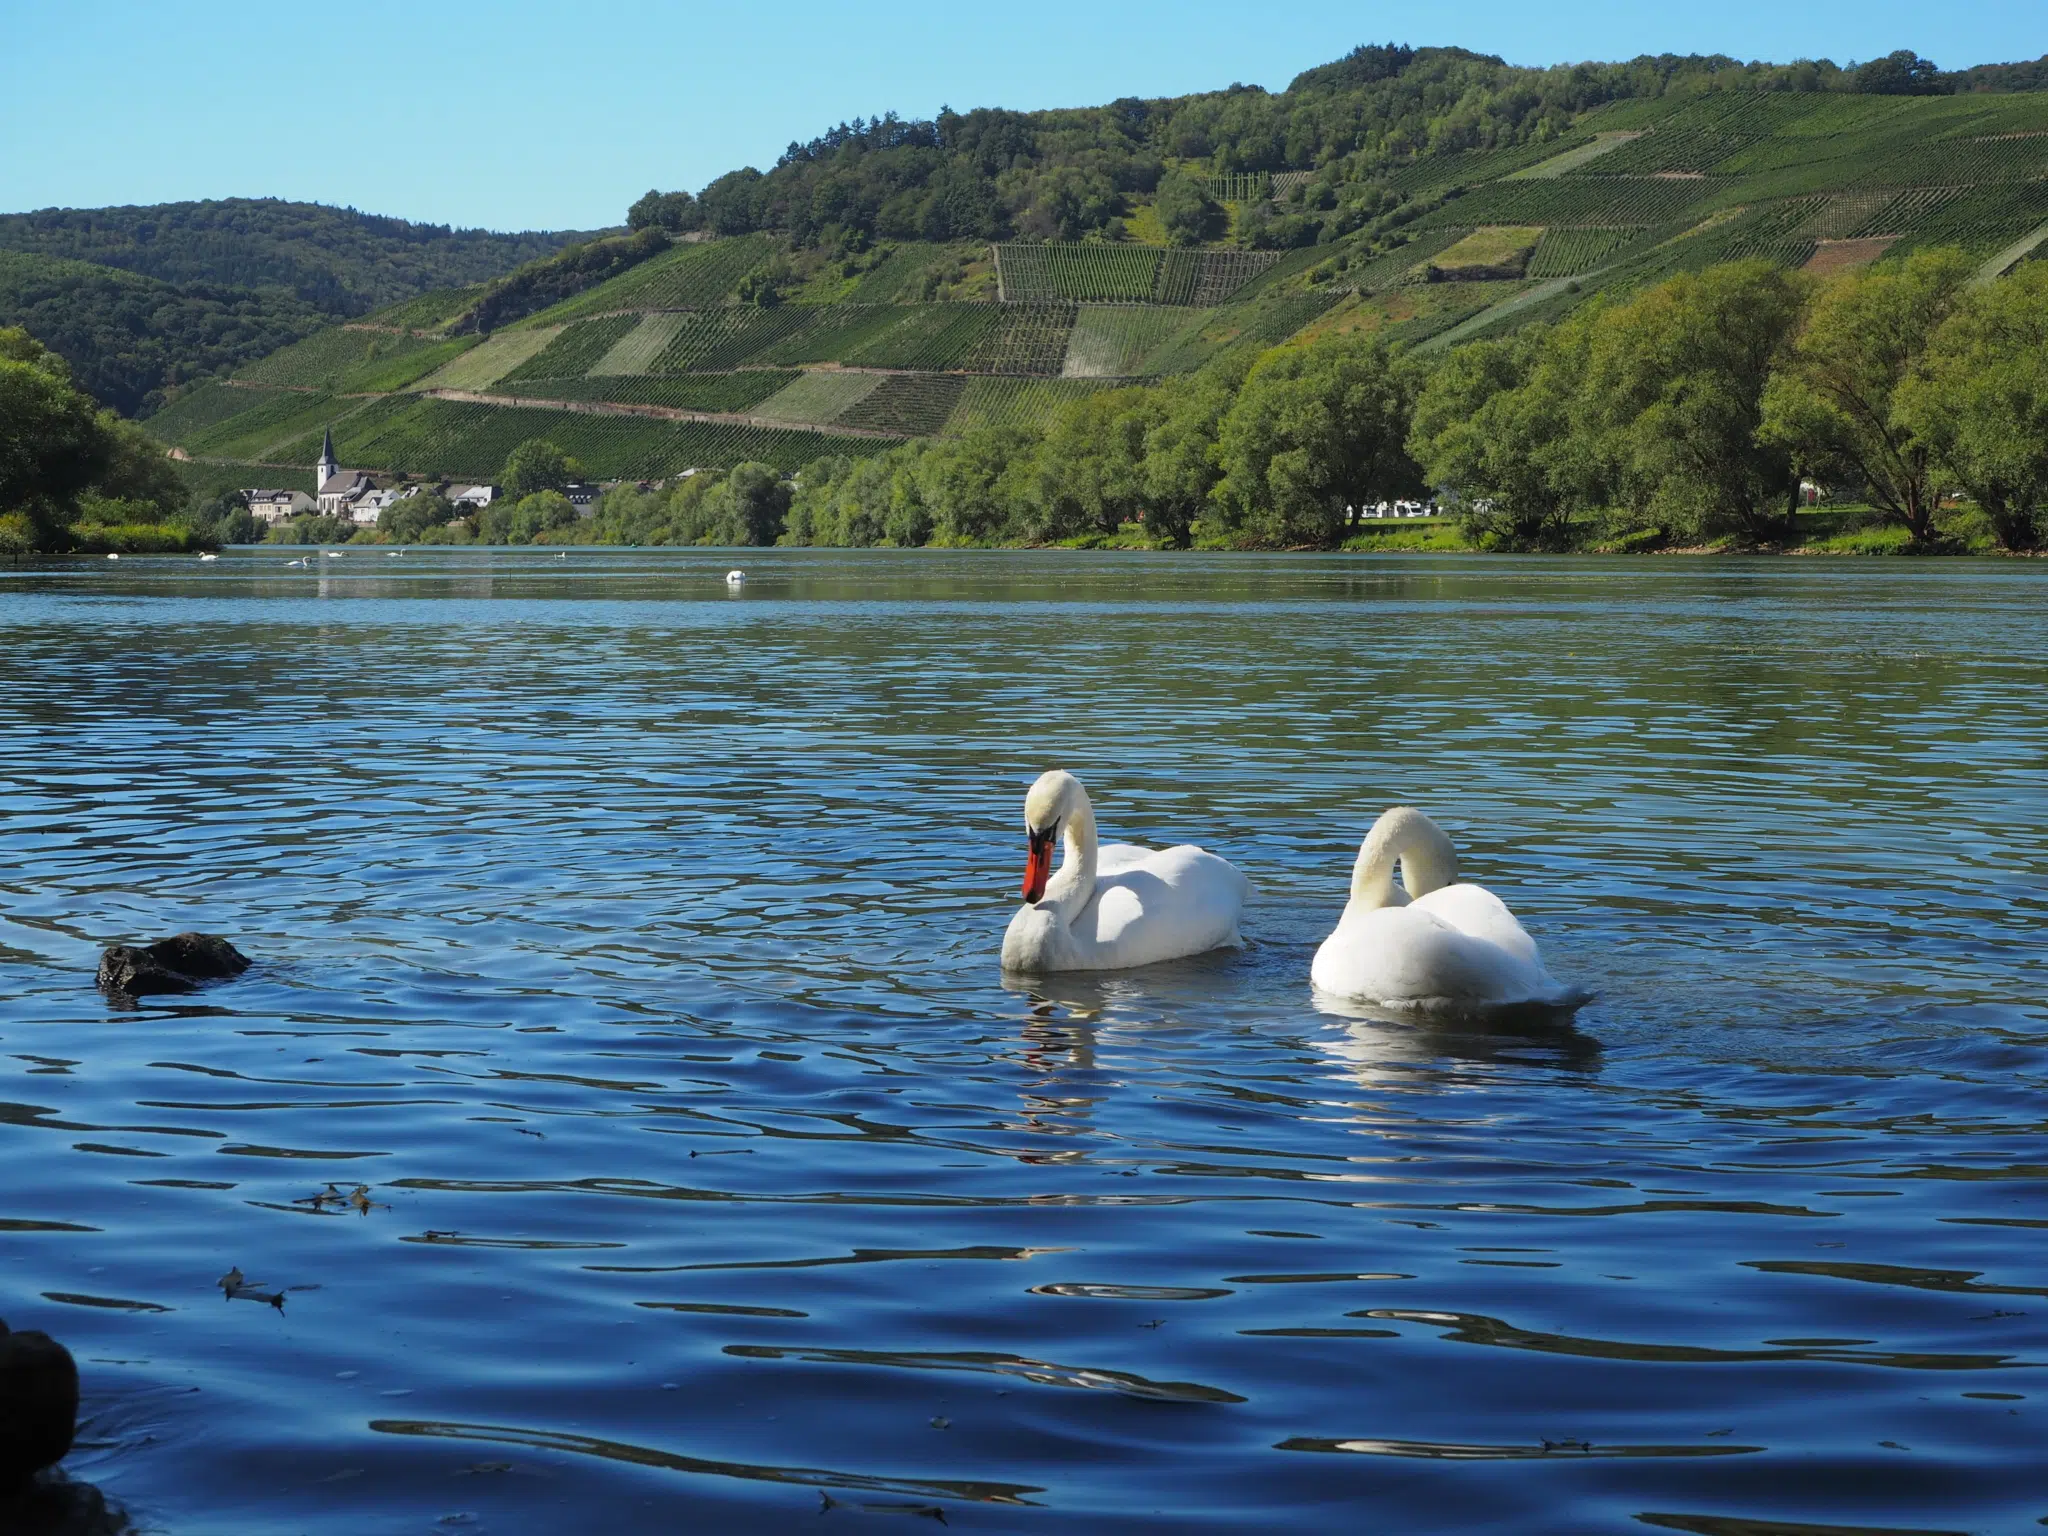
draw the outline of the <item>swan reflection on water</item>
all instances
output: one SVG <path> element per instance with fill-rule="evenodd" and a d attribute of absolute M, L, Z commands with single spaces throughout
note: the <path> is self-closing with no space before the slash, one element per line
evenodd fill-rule
<path fill-rule="evenodd" d="M 1471 1064 L 1512 1062 L 1520 1066 L 1548 1066 L 1577 1071 L 1597 1071 L 1603 1049 L 1599 1040 L 1576 1027 L 1577 1005 L 1526 1004 L 1480 1010 L 1419 1014 L 1317 994 L 1312 999 L 1318 1012 L 1346 1022 L 1326 1030 L 1313 1041 L 1319 1050 L 1341 1062 L 1349 1074 L 1371 1087 L 1383 1081 L 1386 1069 L 1405 1069 L 1445 1060 Z"/>

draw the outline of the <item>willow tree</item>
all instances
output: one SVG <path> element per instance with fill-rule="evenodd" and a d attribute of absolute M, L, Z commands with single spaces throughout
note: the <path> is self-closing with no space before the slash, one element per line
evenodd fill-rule
<path fill-rule="evenodd" d="M 2000 544 L 2012 551 L 2033 550 L 2042 542 L 2048 509 L 2048 263 L 2033 262 L 2008 279 L 1972 290 L 1933 334 L 1921 371 L 1901 386 L 1893 412 L 1903 425 L 1931 448 L 1941 467 L 1975 500 Z"/>
<path fill-rule="evenodd" d="M 1822 288 L 1764 396 L 1762 436 L 1790 450 L 1796 467 L 1863 494 L 1888 520 L 1906 528 L 1916 543 L 1933 541 L 1938 503 L 1937 462 L 1934 445 L 1910 416 L 1896 409 L 1900 390 L 1920 368 L 1935 333 L 1962 300 L 1973 266 L 1959 251 L 1944 249 L 1915 253 L 1896 269 L 1847 275 Z"/>

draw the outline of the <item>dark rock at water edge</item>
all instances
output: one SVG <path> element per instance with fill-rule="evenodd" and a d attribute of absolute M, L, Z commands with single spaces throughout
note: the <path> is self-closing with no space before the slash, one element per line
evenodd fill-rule
<path fill-rule="evenodd" d="M 135 1536 L 136 1527 L 117 1505 L 111 1505 L 98 1489 L 87 1483 L 72 1481 L 57 1473 L 38 1477 L 12 1493 L 0 1491 L 0 1531 L 9 1536 Z"/>
<path fill-rule="evenodd" d="M 98 987 L 110 993 L 131 997 L 157 993 L 192 991 L 207 981 L 235 977 L 247 970 L 252 963 L 227 940 L 213 935 L 185 933 L 142 947 L 119 945 L 108 948 L 101 958 L 97 978 Z"/>
<path fill-rule="evenodd" d="M 74 1436 L 79 1396 L 78 1373 L 69 1351 L 40 1331 L 9 1332 L 4 1322 L 0 1322 L 0 1498 L 19 1491 L 35 1473 L 56 1463 L 70 1450 Z"/>

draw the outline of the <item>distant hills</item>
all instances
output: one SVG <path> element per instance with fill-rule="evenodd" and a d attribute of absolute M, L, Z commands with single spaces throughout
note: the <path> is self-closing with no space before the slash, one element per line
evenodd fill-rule
<path fill-rule="evenodd" d="M 2048 93 L 1960 88 L 1909 53 L 1873 73 L 1676 59 L 1525 72 L 1461 51 L 1384 47 L 1306 73 L 1282 96 L 1249 89 L 1072 112 L 945 114 L 933 124 L 859 123 L 792 147 L 773 170 L 724 176 L 698 195 L 652 193 L 632 210 L 639 233 L 577 248 L 481 286 L 440 292 L 313 336 L 183 397 L 150 426 L 194 455 L 199 478 L 308 464 L 327 424 L 351 467 L 489 478 L 518 441 L 547 435 L 603 477 L 650 477 L 756 459 L 793 471 L 826 451 L 861 458 L 909 438 L 1002 427 L 1036 430 L 1089 391 L 1188 374 L 1230 354 L 1331 333 L 1366 332 L 1427 349 L 1559 317 L 1589 300 L 1740 256 L 1833 271 L 1938 243 L 1964 247 L 1990 276 L 2048 249 Z M 1897 89 L 1850 91 L 1859 76 Z"/>
<path fill-rule="evenodd" d="M 0 325 L 21 324 L 67 358 L 80 381 L 104 402 L 130 414 L 146 409 L 188 379 L 232 368 L 316 329 L 437 288 L 494 278 L 584 237 L 571 232 L 504 234 L 420 224 L 318 205 L 266 199 L 225 200 L 89 210 L 55 209 L 0 215 Z"/>
<path fill-rule="evenodd" d="M 0 324 L 20 316 L 68 357 L 100 396 L 130 410 L 172 399 L 149 426 L 192 456 L 200 485 L 309 464 L 326 424 L 350 467 L 483 478 L 525 437 L 549 435 L 600 476 L 646 477 L 755 459 L 793 470 L 822 452 L 868 455 L 906 438 L 1040 425 L 1089 391 L 1189 373 L 1225 356 L 1334 332 L 1367 332 L 1428 349 L 1559 317 L 1586 301 L 1742 255 L 1829 271 L 1944 243 L 1970 250 L 1988 277 L 2048 251 L 2048 60 L 1943 71 L 1908 50 L 1854 68 L 1668 55 L 1532 71 L 1468 51 L 1385 45 L 1302 72 L 1283 93 L 1251 87 L 1050 112 L 943 111 L 932 121 L 857 120 L 790 146 L 771 168 L 731 171 L 697 192 L 654 190 L 628 210 L 629 236 L 463 233 L 304 205 L 240 202 L 0 218 Z M 150 312 L 174 318 L 175 335 L 150 336 Z M 212 371 L 234 380 L 168 389 Z"/>

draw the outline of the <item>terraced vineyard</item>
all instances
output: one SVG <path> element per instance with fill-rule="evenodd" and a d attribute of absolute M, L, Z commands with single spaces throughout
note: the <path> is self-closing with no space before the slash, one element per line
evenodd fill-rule
<path fill-rule="evenodd" d="M 819 371 L 797 373 L 787 385 L 762 403 L 755 414 L 772 419 L 797 424 L 829 424 L 876 390 L 887 376 L 879 373 Z"/>
<path fill-rule="evenodd" d="M 754 459 L 791 472 L 823 453 L 864 456 L 887 448 L 892 439 L 762 427 L 739 423 L 709 423 L 581 413 L 392 396 L 335 425 L 336 450 L 350 465 L 371 468 L 418 468 L 427 474 L 476 479 L 496 476 L 512 449 L 530 438 L 546 437 L 580 460 L 593 475 L 608 478 L 663 476 L 694 466 L 723 466 Z M 281 461 L 289 463 L 318 454 L 319 436 L 314 433 L 290 446 Z"/>
<path fill-rule="evenodd" d="M 716 413 L 748 413 L 801 375 L 793 371 L 760 370 L 726 373 L 703 373 L 668 376 L 594 375 L 579 378 L 518 380 L 502 384 L 496 392 L 520 397 L 571 401 L 646 405 Z"/>
<path fill-rule="evenodd" d="M 600 475 L 648 476 L 751 457 L 792 469 L 824 450 L 869 454 L 892 440 L 993 426 L 1039 428 L 1089 391 L 1191 372 L 1223 353 L 1274 346 L 1308 328 L 1369 332 L 1395 343 L 1435 348 L 1561 317 L 1586 300 L 1739 256 L 1830 271 L 1934 244 L 1960 244 L 1991 274 L 2044 248 L 2048 221 L 2048 93 L 1908 98 L 1727 91 L 1670 100 L 1636 99 L 1595 109 L 1540 143 L 1428 155 L 1387 171 L 1380 184 L 1415 200 L 1397 216 L 1330 245 L 1281 252 L 1116 243 L 1056 244 L 889 241 L 871 250 L 788 252 L 769 234 L 679 243 L 608 281 L 482 338 L 436 334 L 459 323 L 479 290 L 446 290 L 319 334 L 245 369 L 238 388 L 198 387 L 154 418 L 164 437 L 205 458 L 308 464 L 329 421 L 350 465 L 488 477 L 525 437 L 549 436 Z M 1301 167 L 1219 179 L 1240 204 L 1281 196 L 1318 173 Z M 518 405 L 432 397 L 430 390 L 545 403 Z M 649 414 L 649 406 L 721 418 L 690 422 Z M 1134 227 L 1156 228 L 1153 209 L 1136 209 Z"/>
<path fill-rule="evenodd" d="M 1209 306 L 1218 303 L 1272 267 L 1280 259 L 1277 252 L 1185 249 L 1145 246 L 1008 244 L 995 247 L 1004 302 L 1080 301 Z"/>
<path fill-rule="evenodd" d="M 836 425 L 890 433 L 903 437 L 930 436 L 942 430 L 958 404 L 967 385 L 967 377 L 957 374 L 905 374 L 885 375 L 879 386 L 839 414 Z"/>
<path fill-rule="evenodd" d="M 1125 378 L 1145 375 L 1149 359 L 1190 323 L 1188 312 L 1184 309 L 1125 306 L 1082 306 L 1070 335 L 1061 371 L 1065 378 Z"/>
<path fill-rule="evenodd" d="M 1108 382 L 1050 379 L 974 377 L 966 380 L 960 401 L 943 429 L 950 436 L 982 428 L 1002 427 L 1040 430 L 1049 425 L 1060 409 L 1097 388 L 1112 387 Z"/>

